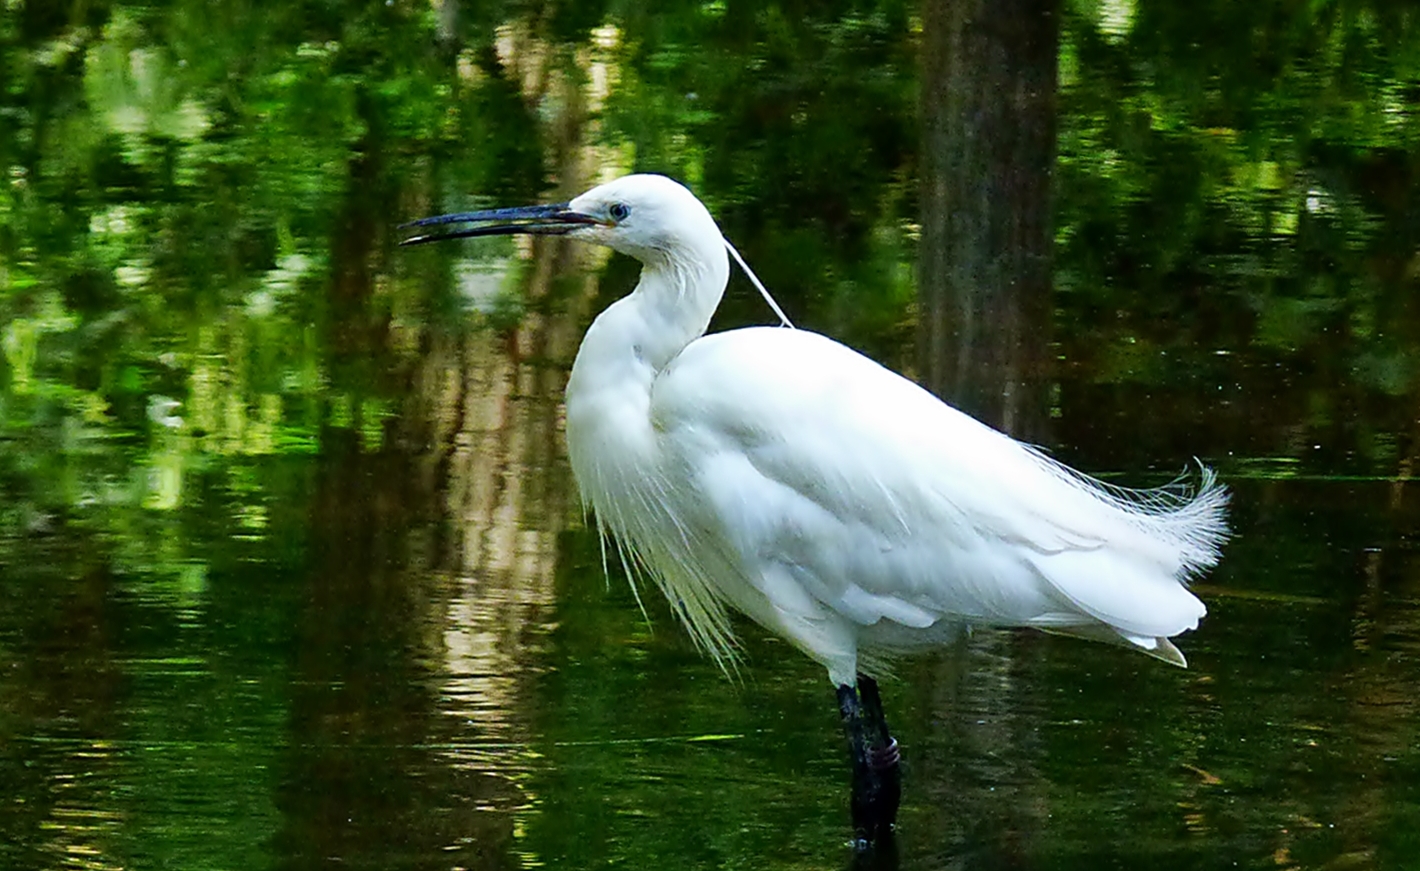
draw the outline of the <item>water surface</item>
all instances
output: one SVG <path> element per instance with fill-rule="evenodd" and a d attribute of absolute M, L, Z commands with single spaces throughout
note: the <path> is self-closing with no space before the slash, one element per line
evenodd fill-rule
<path fill-rule="evenodd" d="M 730 681 L 697 654 L 652 591 L 642 608 L 582 517 L 563 450 L 560 394 L 589 316 L 633 283 L 635 264 L 553 241 L 472 243 L 408 252 L 395 248 L 399 221 L 438 210 L 566 197 L 602 176 L 638 168 L 672 172 L 694 184 L 793 316 L 901 368 L 912 362 L 914 16 L 893 3 L 808 10 L 715 4 L 650 12 L 495 4 L 298 4 L 273 14 L 192 2 L 11 5 L 0 11 L 5 78 L 0 145 L 0 300 L 4 317 L 0 460 L 0 868 L 848 868 L 845 757 L 832 690 L 818 665 L 745 624 L 743 669 Z M 1200 456 L 1233 488 L 1233 541 L 1199 590 L 1211 613 L 1182 640 L 1188 671 L 1098 645 L 1028 633 L 980 631 L 956 648 L 901 662 L 884 695 L 907 760 L 898 852 L 882 868 L 1415 868 L 1420 851 L 1420 566 L 1416 560 L 1417 348 L 1412 207 L 1411 27 L 1378 7 L 1264 13 L 1203 7 L 1185 21 L 1145 2 L 1124 18 L 1077 5 L 1064 9 L 1053 452 L 1121 484 L 1157 485 Z M 747 284 L 735 280 L 715 328 L 771 319 Z M 1249 50 L 1201 48 L 1194 17 L 1218 33 L 1259 35 Z"/>

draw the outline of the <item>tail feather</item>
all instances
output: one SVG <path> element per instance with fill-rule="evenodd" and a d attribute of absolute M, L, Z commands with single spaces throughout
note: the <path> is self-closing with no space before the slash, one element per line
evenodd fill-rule
<path fill-rule="evenodd" d="M 1084 626 L 1060 627 L 1036 627 L 1046 633 L 1099 642 L 1138 650 L 1161 661 L 1186 669 L 1188 665 L 1185 654 L 1166 636 L 1149 637 L 1124 635 L 1103 624 L 1092 624 Z"/>

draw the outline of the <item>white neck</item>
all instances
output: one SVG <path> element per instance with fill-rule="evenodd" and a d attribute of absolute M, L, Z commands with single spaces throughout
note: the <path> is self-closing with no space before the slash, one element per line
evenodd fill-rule
<path fill-rule="evenodd" d="M 645 261 L 639 283 L 631 294 L 612 304 L 595 319 L 581 343 L 567 388 L 569 417 L 574 413 L 573 405 L 607 391 L 618 394 L 628 390 L 648 395 L 654 378 L 690 343 L 704 333 L 722 296 L 729 274 L 728 258 L 716 234 L 716 247 L 699 251 L 684 251 Z"/>
<path fill-rule="evenodd" d="M 669 258 L 645 263 L 637 288 L 597 316 L 581 343 L 566 389 L 566 435 L 569 459 L 585 505 L 595 508 L 599 523 L 620 535 L 627 532 L 632 519 L 621 514 L 626 483 L 649 480 L 655 471 L 647 467 L 659 458 L 658 441 L 650 419 L 651 392 L 657 377 L 690 343 L 703 334 L 720 299 L 728 277 L 728 262 L 722 247 L 717 258 Z"/>

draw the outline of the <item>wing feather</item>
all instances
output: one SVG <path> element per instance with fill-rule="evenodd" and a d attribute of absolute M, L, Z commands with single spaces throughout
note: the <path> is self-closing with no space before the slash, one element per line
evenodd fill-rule
<path fill-rule="evenodd" d="M 946 405 L 913 383 L 837 343 L 807 331 L 755 328 L 709 335 L 691 344 L 659 377 L 652 393 L 651 420 L 686 475 L 699 483 L 712 519 L 742 554 L 790 566 L 820 600 L 862 624 L 884 619 L 915 627 L 945 615 L 1015 625 L 1053 625 L 1066 632 L 1072 616 L 1082 627 L 1099 620 L 1141 648 L 1195 625 L 1204 607 L 1182 584 L 1189 576 L 1214 564 L 1226 532 L 1223 516 L 1227 496 L 1206 468 L 1197 493 L 1178 486 L 1143 492 L 1109 487 L 1071 470 Z"/>

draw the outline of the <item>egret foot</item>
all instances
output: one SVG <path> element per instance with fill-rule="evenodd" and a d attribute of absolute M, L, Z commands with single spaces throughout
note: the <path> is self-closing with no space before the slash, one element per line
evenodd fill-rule
<path fill-rule="evenodd" d="M 896 740 L 891 737 L 883 712 L 876 681 L 859 674 L 857 690 L 847 685 L 840 685 L 837 692 L 840 710 L 849 746 L 852 775 L 851 809 L 855 846 L 861 851 L 892 838 L 900 797 L 900 754 Z"/>

